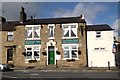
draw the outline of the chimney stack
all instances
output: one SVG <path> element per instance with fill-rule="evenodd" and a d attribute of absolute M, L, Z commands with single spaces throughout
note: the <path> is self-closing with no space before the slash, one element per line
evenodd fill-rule
<path fill-rule="evenodd" d="M 24 23 L 25 22 L 27 17 L 26 16 L 26 12 L 25 14 L 24 9 L 25 8 L 21 7 L 20 18 L 20 23 Z"/>
<path fill-rule="evenodd" d="M 83 19 L 84 19 L 84 15 L 80 15 L 80 18 Z"/>

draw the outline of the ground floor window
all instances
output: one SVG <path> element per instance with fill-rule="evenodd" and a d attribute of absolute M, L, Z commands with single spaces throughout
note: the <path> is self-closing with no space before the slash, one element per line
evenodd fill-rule
<path fill-rule="evenodd" d="M 73 44 L 69 45 L 71 44 L 68 45 L 64 44 L 63 46 L 62 44 L 63 50 L 63 58 L 66 59 L 78 59 L 78 45 L 77 44 Z"/>
<path fill-rule="evenodd" d="M 32 46 L 28 46 L 27 44 L 26 49 L 26 59 L 28 60 L 32 60 L 30 59 L 35 60 L 40 60 L 40 46 L 34 46 L 36 45 Z"/>

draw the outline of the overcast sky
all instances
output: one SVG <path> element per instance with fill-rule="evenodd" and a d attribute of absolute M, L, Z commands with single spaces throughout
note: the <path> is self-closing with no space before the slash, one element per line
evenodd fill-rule
<path fill-rule="evenodd" d="M 86 22 L 87 20 L 87 24 L 108 24 L 114 29 L 115 29 L 114 31 L 114 35 L 116 35 L 118 34 L 118 30 L 120 31 L 120 28 L 118 29 L 118 20 L 119 22 L 118 16 L 118 8 L 119 10 L 118 6 L 118 2 L 3 2 L 2 5 L 2 16 L 3 16 L 8 20 L 19 20 L 19 13 L 22 6 L 25 7 L 25 11 L 27 14 L 27 18 L 30 18 L 30 16 L 34 16 L 36 18 L 46 18 L 63 17 L 80 16 L 82 13 L 85 17 Z M 120 34 L 119 35 L 120 37 Z"/>

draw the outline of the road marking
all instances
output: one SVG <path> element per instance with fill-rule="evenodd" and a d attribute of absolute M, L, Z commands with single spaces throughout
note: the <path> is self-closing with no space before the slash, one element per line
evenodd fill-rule
<path fill-rule="evenodd" d="M 4 77 L 13 78 L 17 78 L 19 77 L 15 77 L 3 75 Z"/>
<path fill-rule="evenodd" d="M 40 75 L 38 74 L 29 74 L 32 75 Z"/>

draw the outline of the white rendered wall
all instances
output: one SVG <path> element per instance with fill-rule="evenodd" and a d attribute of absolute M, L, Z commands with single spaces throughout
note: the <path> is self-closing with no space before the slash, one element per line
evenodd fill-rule
<path fill-rule="evenodd" d="M 101 34 L 101 38 L 97 39 L 96 36 L 96 32 L 94 31 L 87 31 L 87 42 L 88 56 L 88 66 L 91 67 L 108 67 L 108 60 L 110 62 L 110 66 L 113 67 L 115 66 L 115 62 L 114 55 L 112 52 L 113 38 L 113 31 L 102 31 Z M 98 50 L 98 51 L 93 48 L 105 48 L 105 50 Z"/>

